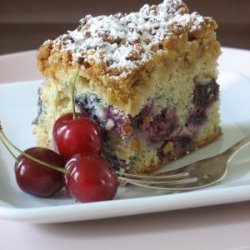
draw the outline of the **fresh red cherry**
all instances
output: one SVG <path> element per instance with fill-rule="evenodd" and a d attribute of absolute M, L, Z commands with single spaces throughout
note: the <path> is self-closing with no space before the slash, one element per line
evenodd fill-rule
<path fill-rule="evenodd" d="M 78 201 L 83 202 L 88 202 L 109 200 L 113 199 L 117 191 L 118 185 L 118 180 L 117 176 L 109 163 L 100 156 L 92 154 L 87 156 L 80 154 L 73 157 L 66 165 L 66 170 L 70 171 L 69 175 L 66 175 L 66 187 L 69 193 L 72 197 Z"/>
<path fill-rule="evenodd" d="M 47 197 L 51 196 L 58 191 L 64 186 L 64 177 L 63 173 L 53 169 L 47 167 L 32 160 L 21 154 L 17 159 L 15 163 L 15 171 L 16 179 L 17 183 L 22 190 L 27 193 L 38 196 L 43 197 Z M 49 149 L 38 147 L 34 147 L 23 151 L 28 155 L 48 164 L 61 168 L 65 170 L 65 162 L 64 158 L 53 151 Z"/>
<path fill-rule="evenodd" d="M 97 123 L 92 119 L 89 118 L 82 114 L 76 113 L 75 120 L 73 117 L 73 113 L 67 113 L 62 116 L 55 122 L 53 130 L 53 135 L 56 147 L 59 153 L 67 159 L 68 159 L 76 154 L 81 153 L 88 155 L 94 153 L 99 153 L 102 146 L 102 135 L 101 130 Z"/>

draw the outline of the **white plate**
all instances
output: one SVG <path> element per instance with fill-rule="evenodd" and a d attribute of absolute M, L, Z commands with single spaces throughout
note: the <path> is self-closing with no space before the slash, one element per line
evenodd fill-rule
<path fill-rule="evenodd" d="M 53 198 L 47 199 L 34 197 L 22 192 L 16 185 L 13 168 L 14 162 L 1 144 L 0 149 L 0 165 L 1 169 L 0 182 L 0 218 L 40 223 L 60 222 L 96 219 L 163 211 L 226 203 L 237 202 L 250 199 L 250 169 L 249 164 L 250 160 L 249 155 L 250 149 L 248 148 L 240 153 L 232 163 L 228 176 L 222 183 L 212 187 L 195 191 L 169 194 L 137 188 L 121 188 L 116 196 L 115 200 L 102 202 L 80 204 L 73 201 L 62 192 Z M 223 151 L 227 147 L 244 136 L 250 134 L 250 80 L 240 75 L 228 72 L 222 72 L 219 78 L 222 93 L 221 98 L 222 108 L 222 124 L 224 135 L 221 140 L 183 159 L 172 164 L 176 166 Z M 37 89 L 42 81 L 0 84 L 0 118 L 4 126 L 6 133 L 15 144 L 24 149 L 34 145 L 34 138 L 32 135 L 32 128 L 31 121 L 36 116 Z"/>

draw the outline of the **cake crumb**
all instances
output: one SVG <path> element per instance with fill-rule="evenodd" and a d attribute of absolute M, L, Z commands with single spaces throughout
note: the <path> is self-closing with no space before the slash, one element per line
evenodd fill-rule
<path fill-rule="evenodd" d="M 147 4 L 142 7 L 139 12 L 124 14 L 120 13 L 107 16 L 103 15 L 95 17 L 88 15 L 80 20 L 80 24 L 74 31 L 69 31 L 65 34 L 59 37 L 53 42 L 55 51 L 57 46 L 61 49 L 68 51 L 72 54 L 74 61 L 79 62 L 84 58 L 84 63 L 90 66 L 94 62 L 107 65 L 109 73 L 116 78 L 126 78 L 128 74 L 141 65 L 151 60 L 155 53 L 155 48 L 161 48 L 164 40 L 174 35 L 170 28 L 173 24 L 177 25 L 179 29 L 189 29 L 191 32 L 203 25 L 206 19 L 210 17 L 202 17 L 196 12 L 189 14 L 187 6 L 180 0 L 165 0 L 160 4 L 151 6 Z"/>

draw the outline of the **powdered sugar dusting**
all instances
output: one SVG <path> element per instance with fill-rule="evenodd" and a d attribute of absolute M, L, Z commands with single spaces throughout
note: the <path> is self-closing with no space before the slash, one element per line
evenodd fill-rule
<path fill-rule="evenodd" d="M 76 30 L 70 31 L 66 34 L 57 38 L 54 42 L 55 46 L 59 44 L 61 48 L 71 52 L 74 60 L 87 62 L 90 66 L 93 62 L 98 63 L 104 63 L 107 67 L 107 73 L 114 77 L 122 78 L 127 76 L 132 70 L 150 60 L 157 49 L 161 49 L 161 45 L 162 41 L 173 34 L 169 27 L 174 24 L 177 24 L 179 28 L 188 29 L 192 32 L 204 23 L 204 18 L 196 13 L 196 12 L 189 14 L 186 5 L 180 0 L 165 0 L 160 5 L 144 5 L 139 12 L 131 13 L 126 15 L 119 13 L 114 15 L 93 17 L 89 15 L 80 20 L 80 25 Z"/>

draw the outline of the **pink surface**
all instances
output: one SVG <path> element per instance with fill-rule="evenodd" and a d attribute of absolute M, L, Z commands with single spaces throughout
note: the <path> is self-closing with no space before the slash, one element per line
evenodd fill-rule
<path fill-rule="evenodd" d="M 17 249 L 21 250 L 40 249 L 124 249 L 197 249 L 250 249 L 250 202 L 244 202 L 233 204 L 191 209 L 136 216 L 125 217 L 121 218 L 62 224 L 39 225 L 8 221 L 0 221 L 1 249 Z M 9 82 L 36 79 L 42 79 L 35 65 L 35 52 L 31 51 L 10 55 L 0 56 L 0 65 L 1 71 L 0 78 L 0 82 Z M 230 49 L 224 49 L 223 54 L 220 60 L 220 67 L 227 70 L 243 74 L 250 77 L 250 51 Z"/>

